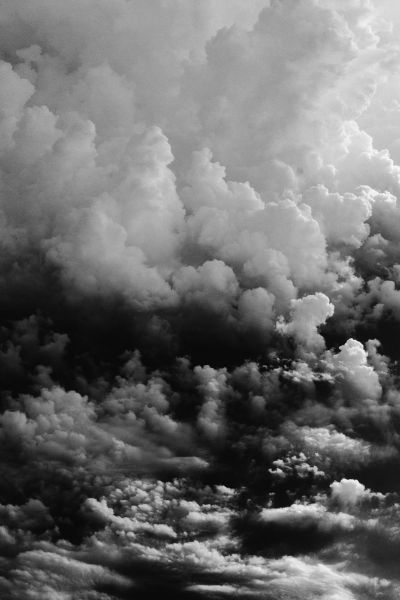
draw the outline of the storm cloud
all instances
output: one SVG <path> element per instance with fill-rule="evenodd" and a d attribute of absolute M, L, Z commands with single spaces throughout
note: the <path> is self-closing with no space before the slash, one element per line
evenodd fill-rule
<path fill-rule="evenodd" d="M 0 0 L 0 450 L 0 596 L 6 600 L 112 600 L 133 598 L 216 599 L 393 600 L 399 596 L 400 440 L 399 338 L 400 332 L 400 12 L 393 0 L 151 0 Z"/>

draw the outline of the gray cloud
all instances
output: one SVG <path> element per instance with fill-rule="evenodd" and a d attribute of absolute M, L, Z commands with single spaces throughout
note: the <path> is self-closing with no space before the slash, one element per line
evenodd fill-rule
<path fill-rule="evenodd" d="M 400 418 L 398 383 L 400 292 L 399 218 L 398 9 L 390 2 L 323 0 L 182 1 L 34 0 L 0 0 L 0 293 L 0 447 L 0 595 L 8 600 L 111 600 L 129 598 L 322 598 L 326 600 L 394 599 L 400 594 L 398 533 Z"/>

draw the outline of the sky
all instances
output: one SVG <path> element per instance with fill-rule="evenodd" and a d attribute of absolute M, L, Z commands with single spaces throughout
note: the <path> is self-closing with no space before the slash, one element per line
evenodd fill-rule
<path fill-rule="evenodd" d="M 136 600 L 158 598 L 181 600 L 395 600 L 400 597 L 400 366 L 400 6 L 395 0 L 35 0 L 0 0 L 0 597 L 5 600 Z"/>

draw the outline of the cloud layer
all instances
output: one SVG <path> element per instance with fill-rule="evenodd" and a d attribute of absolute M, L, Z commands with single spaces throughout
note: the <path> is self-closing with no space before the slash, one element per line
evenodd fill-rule
<path fill-rule="evenodd" d="M 400 595 L 398 521 L 400 514 L 400 404 L 397 337 L 400 333 L 400 109 L 398 87 L 400 61 L 398 8 L 390 1 L 350 0 L 166 0 L 0 0 L 0 390 L 0 476 L 0 596 L 6 600 L 110 600 L 152 597 L 335 600 L 395 599 Z"/>

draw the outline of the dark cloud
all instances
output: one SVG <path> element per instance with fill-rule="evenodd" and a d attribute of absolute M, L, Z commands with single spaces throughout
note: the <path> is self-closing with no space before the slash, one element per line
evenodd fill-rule
<path fill-rule="evenodd" d="M 367 0 L 261 0 L 175 1 L 41 0 L 0 0 L 0 451 L 0 596 L 7 600 L 109 600 L 159 597 L 183 599 L 216 598 L 311 600 L 394 600 L 400 593 L 398 558 L 400 415 L 398 334 L 400 310 L 398 87 L 399 82 L 398 9 L 390 0 L 375 5 Z"/>

